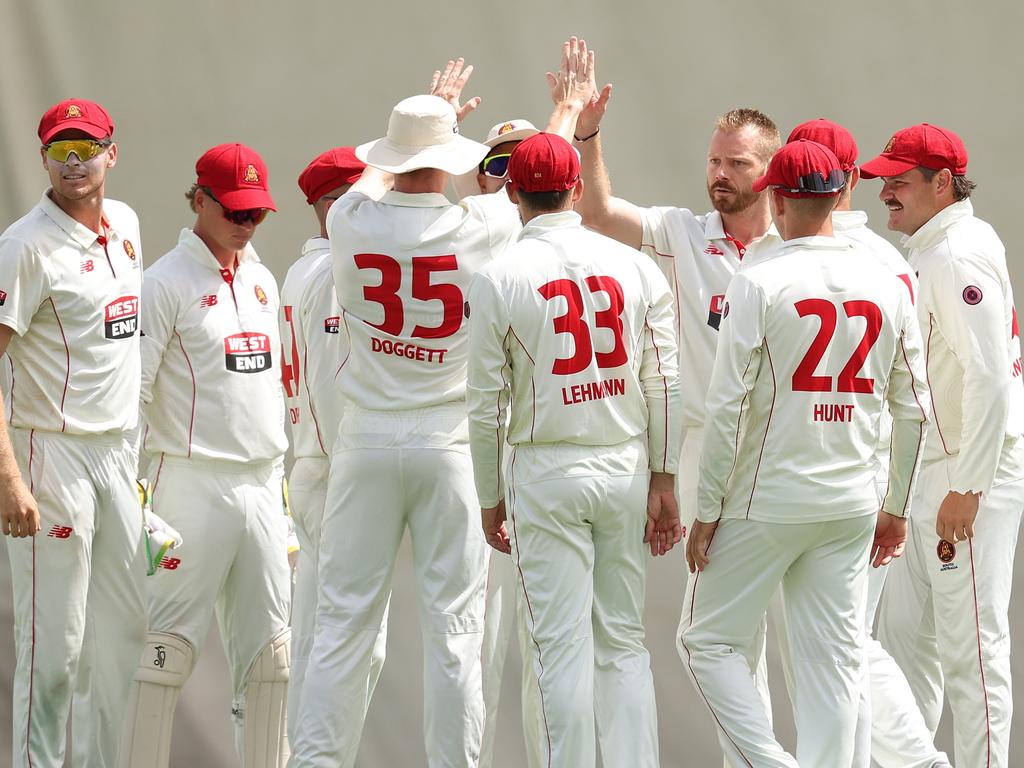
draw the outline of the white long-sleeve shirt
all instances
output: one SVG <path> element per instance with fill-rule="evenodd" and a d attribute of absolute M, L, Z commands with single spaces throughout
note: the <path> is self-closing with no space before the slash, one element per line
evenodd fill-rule
<path fill-rule="evenodd" d="M 781 239 L 773 224 L 760 239 L 750 243 L 741 243 L 726 233 L 721 215 L 715 210 L 700 216 L 687 209 L 671 207 L 642 208 L 643 233 L 641 250 L 654 260 L 668 280 L 674 294 L 679 352 L 679 385 L 682 401 L 682 423 L 684 428 L 701 427 L 705 417 L 705 399 L 714 362 L 725 292 L 732 277 L 747 260 L 756 261 L 768 256 L 780 247 Z"/>
<path fill-rule="evenodd" d="M 99 235 L 67 214 L 44 193 L 39 204 L 0 235 L 0 323 L 15 331 L 7 348 L 8 368 L 5 385 L 8 422 L 15 427 L 79 434 L 133 431 L 137 423 L 139 382 L 139 300 L 142 277 L 142 257 L 137 216 L 129 206 L 109 198 L 103 202 L 103 235 Z"/>
<path fill-rule="evenodd" d="M 344 406 L 344 399 L 335 381 L 341 361 L 347 353 L 347 337 L 340 333 L 340 310 L 334 286 L 329 240 L 319 237 L 309 238 L 303 247 L 301 257 L 289 269 L 281 290 L 281 310 L 280 319 L 283 354 L 282 376 L 292 436 L 292 448 L 295 458 L 323 458 L 329 456 Z"/>
<path fill-rule="evenodd" d="M 669 285 L 656 266 L 632 249 L 583 228 L 580 217 L 571 211 L 538 216 L 526 224 L 517 243 L 476 275 L 470 289 L 469 389 L 470 435 L 477 489 L 482 507 L 495 506 L 504 495 L 501 452 L 507 440 L 511 445 L 565 443 L 607 447 L 646 433 L 651 471 L 675 473 L 679 452 L 679 408 L 673 302 Z"/>
<path fill-rule="evenodd" d="M 1004 248 L 992 226 L 974 216 L 969 199 L 944 208 L 904 242 L 912 267 L 919 272 L 920 290 L 918 312 L 926 346 L 927 372 L 932 399 L 933 424 L 924 459 L 931 462 L 953 454 L 959 457 L 950 479 L 950 491 L 987 493 L 995 481 L 1024 476 L 1019 451 L 1013 450 L 1024 429 L 1024 406 L 1021 376 L 1021 349 Z"/>
<path fill-rule="evenodd" d="M 142 404 L 147 427 L 142 449 L 153 454 L 243 462 L 278 461 L 287 448 L 280 367 L 281 348 L 278 325 L 279 298 L 275 278 L 260 262 L 251 245 L 246 245 L 233 274 L 222 269 L 204 242 L 191 229 L 182 230 L 177 246 L 146 271 L 143 287 L 142 338 Z"/>
<path fill-rule="evenodd" d="M 893 421 L 889 487 L 882 508 L 896 516 L 906 516 L 924 439 L 928 399 L 920 335 L 909 293 L 870 253 L 838 238 L 810 237 L 786 241 L 778 253 L 737 273 L 727 292 L 718 351 L 709 391 L 698 495 L 698 518 L 708 523 L 726 516 L 778 523 L 802 523 L 869 515 L 879 510 L 875 487 L 875 460 L 883 402 L 887 398 Z"/>
<path fill-rule="evenodd" d="M 510 244 L 520 227 L 517 211 L 504 193 L 469 197 L 454 205 L 441 194 L 388 192 L 377 202 L 359 191 L 349 191 L 332 205 L 327 219 L 336 288 L 342 312 L 342 330 L 351 345 L 336 378 L 344 397 L 359 407 L 378 410 L 405 410 L 444 404 L 465 399 L 467 341 L 465 323 L 465 295 L 473 274 Z"/>

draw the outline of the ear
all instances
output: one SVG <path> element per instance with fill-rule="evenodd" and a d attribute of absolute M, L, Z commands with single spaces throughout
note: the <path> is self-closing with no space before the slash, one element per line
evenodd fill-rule
<path fill-rule="evenodd" d="M 518 194 L 516 188 L 512 185 L 511 181 L 507 181 L 505 185 L 505 189 L 508 196 L 512 203 L 518 205 L 519 201 Z"/>
<path fill-rule="evenodd" d="M 848 186 L 850 192 L 852 192 L 860 181 L 860 171 L 858 166 L 854 166 L 851 173 Z"/>
<path fill-rule="evenodd" d="M 112 143 L 107 151 L 107 161 L 106 166 L 108 169 L 113 167 L 116 165 L 117 157 L 117 145 Z"/>
<path fill-rule="evenodd" d="M 941 197 L 952 191 L 952 172 L 948 169 L 941 169 L 934 177 L 932 181 L 937 196 Z"/>
<path fill-rule="evenodd" d="M 486 178 L 484 174 L 478 171 L 476 178 L 479 190 L 481 194 L 486 194 L 485 178 Z"/>
<path fill-rule="evenodd" d="M 572 192 L 572 201 L 573 207 L 581 199 L 584 193 L 584 183 L 582 177 L 577 183 Z"/>
<path fill-rule="evenodd" d="M 45 148 L 40 147 L 40 154 L 42 162 L 42 166 L 45 170 L 49 171 L 48 161 L 48 157 Z"/>

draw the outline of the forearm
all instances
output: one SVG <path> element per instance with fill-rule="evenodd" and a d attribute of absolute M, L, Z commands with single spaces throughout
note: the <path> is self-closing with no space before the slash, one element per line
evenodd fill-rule
<path fill-rule="evenodd" d="M 962 493 L 985 493 L 989 491 L 996 475 L 1005 440 L 1006 424 L 1009 413 L 1010 386 L 1018 385 L 1011 383 L 1008 372 L 997 371 L 983 376 L 970 371 L 965 376 L 963 387 L 962 430 L 958 460 L 950 478 L 950 489 Z"/>

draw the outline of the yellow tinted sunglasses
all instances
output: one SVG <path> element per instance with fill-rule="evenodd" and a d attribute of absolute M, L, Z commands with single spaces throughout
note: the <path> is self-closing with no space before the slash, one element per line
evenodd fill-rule
<path fill-rule="evenodd" d="M 65 163 L 73 152 L 78 158 L 82 162 L 92 159 L 104 151 L 111 145 L 111 141 L 99 141 L 87 139 L 55 141 L 44 146 L 47 156 L 58 162 Z"/>

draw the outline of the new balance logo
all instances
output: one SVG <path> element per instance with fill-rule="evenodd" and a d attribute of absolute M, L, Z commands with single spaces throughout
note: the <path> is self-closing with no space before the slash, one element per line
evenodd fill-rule
<path fill-rule="evenodd" d="M 94 271 L 94 264 L 93 260 L 86 260 L 81 263 L 80 268 L 80 274 L 85 274 Z"/>
<path fill-rule="evenodd" d="M 51 537 L 62 539 L 69 539 L 73 531 L 73 528 L 59 525 L 54 525 L 50 530 L 47 535 Z"/>
<path fill-rule="evenodd" d="M 167 570 L 176 570 L 180 564 L 181 560 L 177 558 L 169 557 L 163 557 L 160 562 L 160 567 L 161 567 Z"/>
<path fill-rule="evenodd" d="M 218 297 L 214 294 L 206 295 L 201 298 L 200 303 L 200 308 L 208 308 L 214 306 L 218 303 Z"/>
<path fill-rule="evenodd" d="M 710 255 L 725 255 L 725 253 L 713 244 L 709 244 L 707 248 L 703 252 Z"/>

